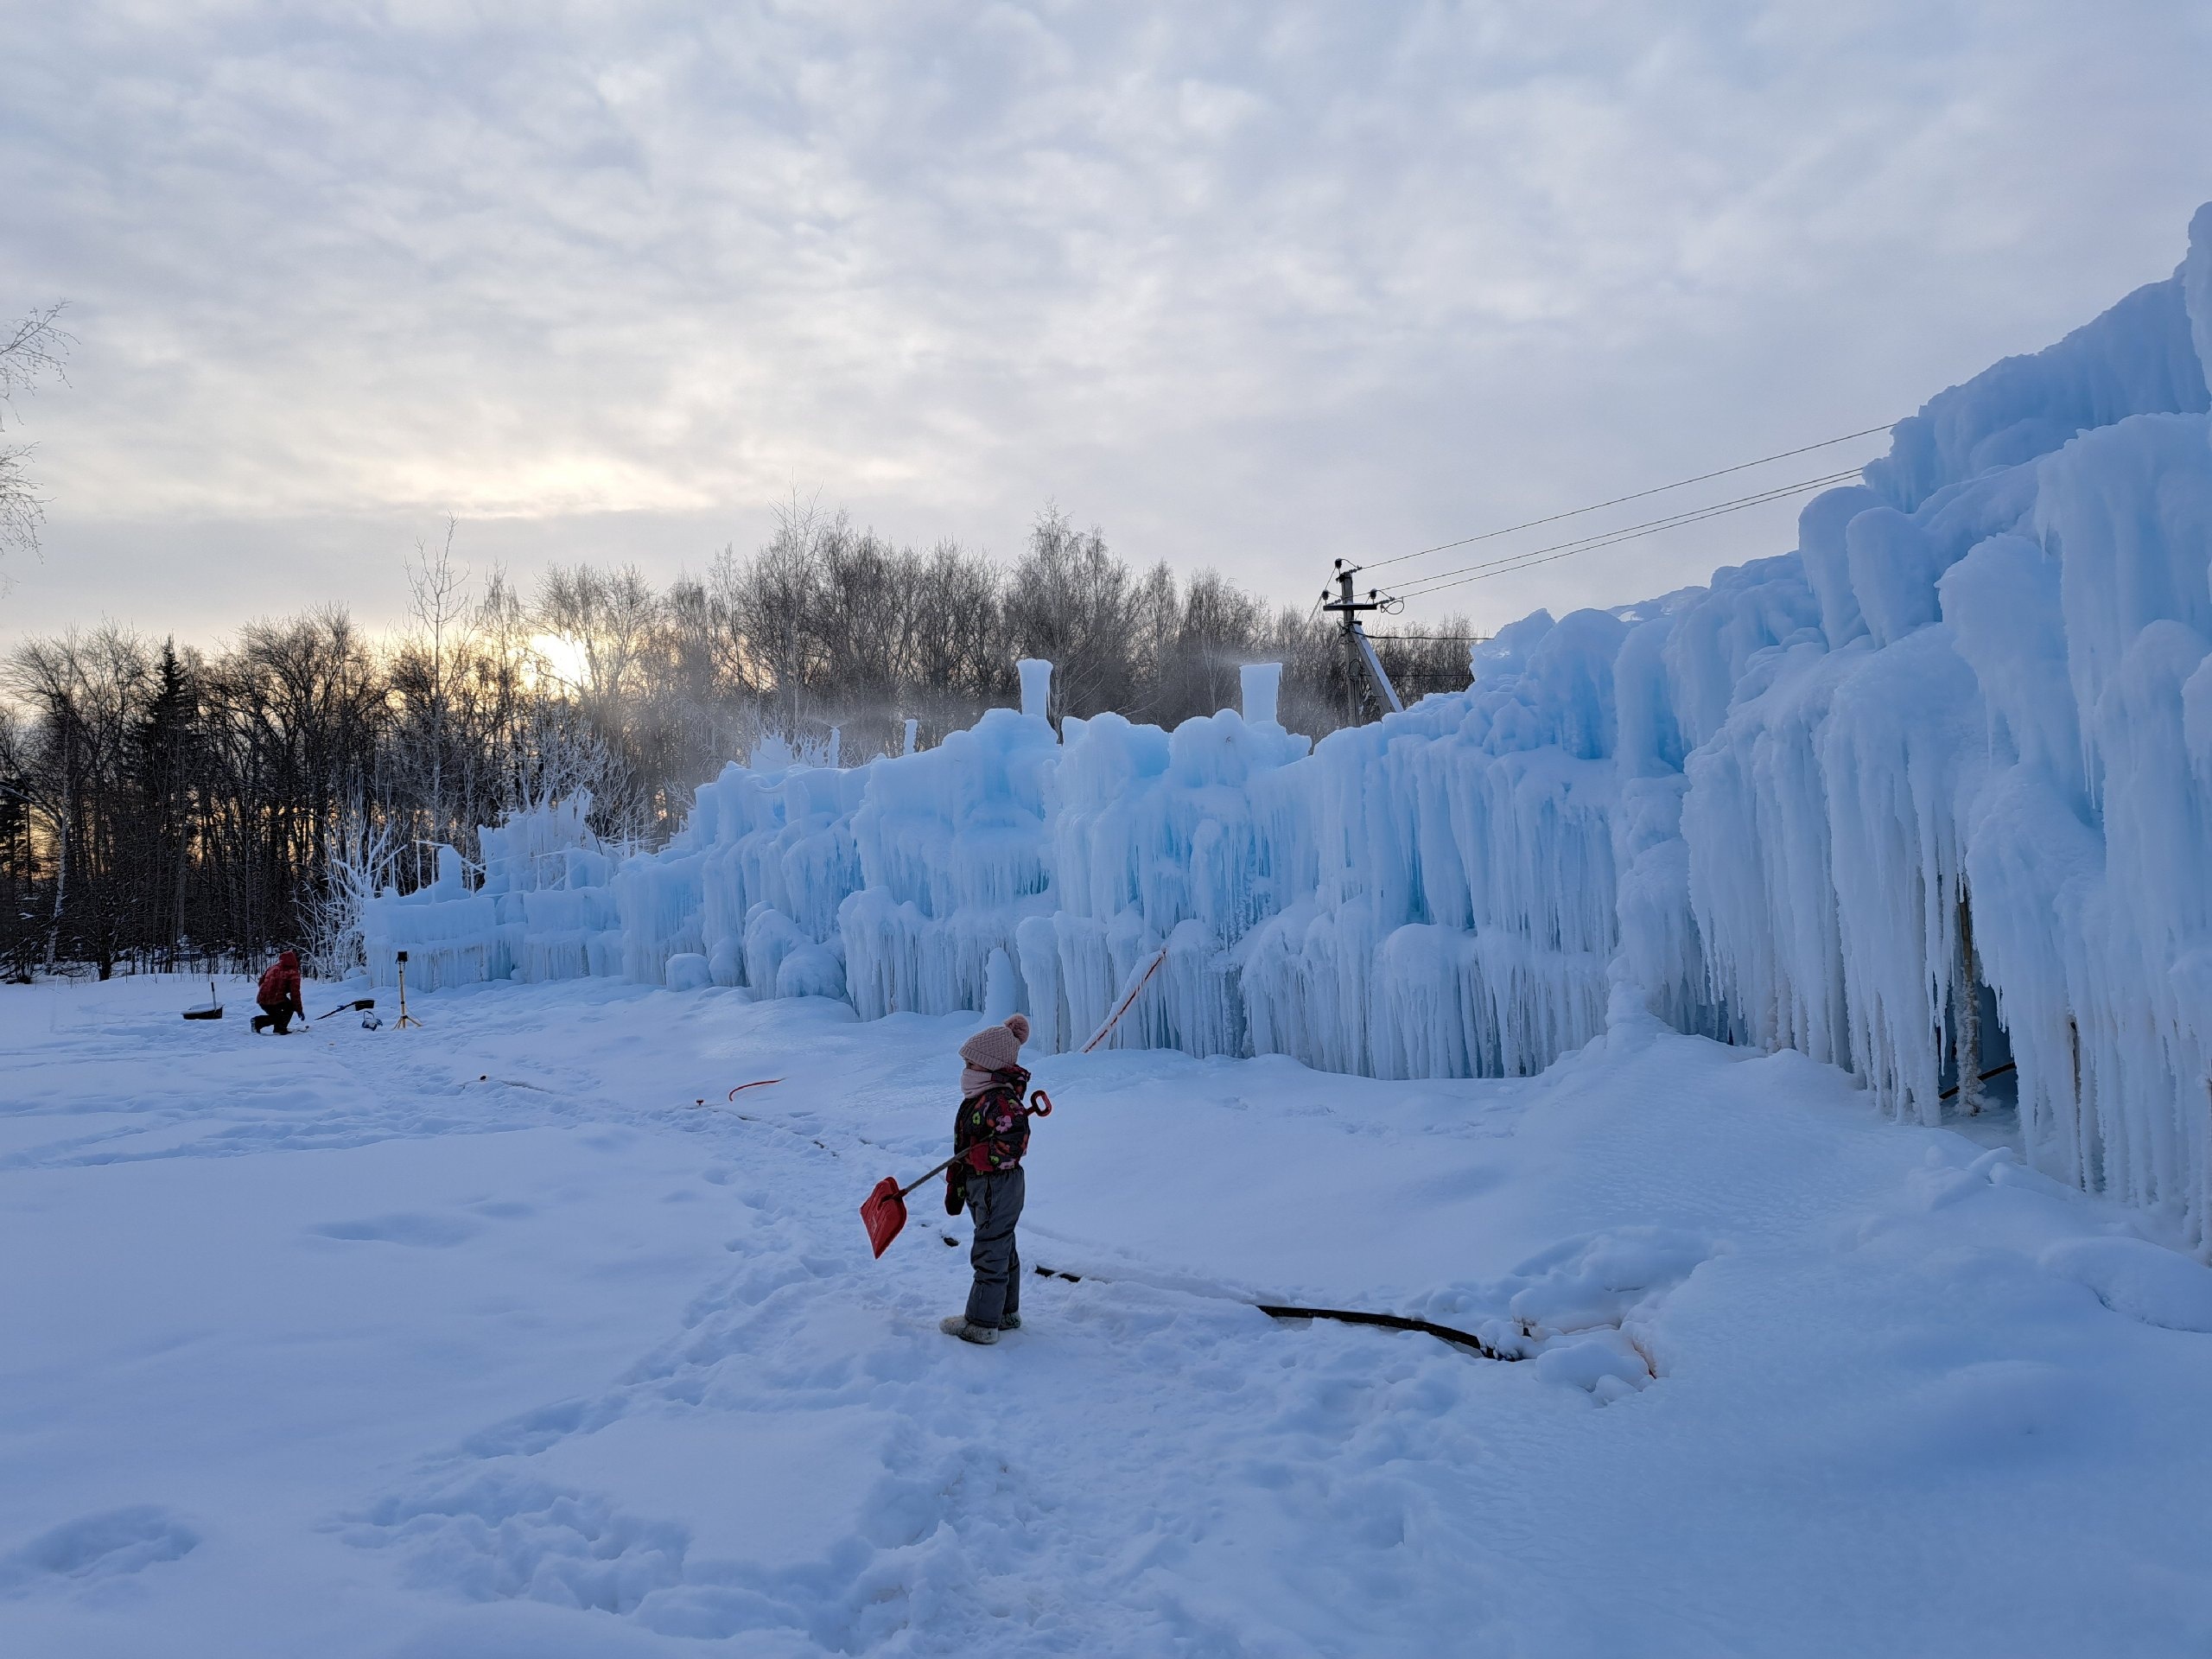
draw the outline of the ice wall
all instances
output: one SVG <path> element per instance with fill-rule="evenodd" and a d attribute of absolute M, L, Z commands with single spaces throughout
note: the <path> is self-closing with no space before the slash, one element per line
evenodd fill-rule
<path fill-rule="evenodd" d="M 2197 215 L 2189 260 L 2174 279 L 2141 289 L 2046 353 L 2007 361 L 1930 401 L 1857 490 L 1833 492 L 1806 509 L 1795 560 L 1812 605 L 1803 627 L 1744 660 L 1711 735 L 1688 722 L 1680 856 L 1717 1025 L 1745 1041 L 1797 1046 L 1861 1074 L 1885 1110 L 1927 1122 L 1998 1096 L 2016 1098 L 2030 1158 L 2051 1173 L 2163 1213 L 2201 1248 L 2208 1243 L 2207 1115 L 2212 1101 L 2206 855 L 2212 850 L 2212 750 L 2192 740 L 2192 689 L 2212 713 L 2212 675 L 2199 676 L 2212 630 L 2212 428 L 2197 343 L 2212 340 L 2212 212 Z"/>
<path fill-rule="evenodd" d="M 1268 782 L 1307 753 L 1308 741 L 1288 734 L 1272 717 L 1274 683 L 1264 668 L 1244 676 L 1254 721 L 1231 710 L 1188 721 L 1170 734 L 1109 715 L 1066 721 L 1052 792 L 1052 911 L 1024 920 L 1016 943 L 1032 1019 L 1058 1047 L 1079 1045 L 1103 1022 L 1131 973 L 1164 946 L 1169 957 L 1129 1019 L 1123 1039 L 1181 1047 L 1198 1055 L 1250 1052 L 1237 947 L 1259 921 L 1279 912 L 1305 891 L 1313 859 L 1304 814 L 1286 811 Z"/>
<path fill-rule="evenodd" d="M 1023 664 L 1023 712 L 991 710 L 969 731 L 952 733 L 938 748 L 873 763 L 850 824 L 856 856 L 854 880 L 839 898 L 833 921 L 847 956 L 849 998 L 864 1018 L 899 1012 L 940 1013 L 984 1007 L 994 953 L 1013 954 L 1020 920 L 1047 908 L 1050 880 L 1047 789 L 1058 752 L 1054 733 L 1045 716 L 1049 664 Z"/>
<path fill-rule="evenodd" d="M 2212 647 L 2211 207 L 2204 211 L 2183 265 L 2041 353 L 2010 359 L 1930 400 L 1856 485 L 1810 502 L 1793 549 L 1646 603 L 1520 620 L 1474 650 L 1472 686 L 1310 746 L 1276 723 L 1273 670 L 1246 671 L 1242 706 L 1164 731 L 1109 715 L 1050 724 L 1050 665 L 1022 664 L 1022 710 L 997 710 L 937 748 L 844 768 L 774 762 L 724 771 L 671 845 L 592 887 L 596 865 L 571 864 L 550 890 L 576 914 L 533 916 L 531 886 L 498 860 L 476 894 L 458 864 L 426 893 L 381 901 L 371 947 L 415 938 L 442 975 L 604 971 L 613 905 L 624 971 L 639 980 L 845 997 L 863 1014 L 1023 1007 L 1048 1048 L 1079 1045 L 1146 963 L 1161 962 L 1116 1040 L 1217 1053 L 1287 1052 L 1317 1066 L 1390 1076 L 1529 1073 L 1630 1016 L 1764 1047 L 1790 1046 L 1859 1074 L 1882 1110 L 1918 1122 L 2012 1103 L 2037 1166 L 2159 1213 L 2203 1246 L 2212 1211 Z"/>
<path fill-rule="evenodd" d="M 407 950 L 409 988 L 425 991 L 490 979 L 551 980 L 623 973 L 623 933 L 612 888 L 615 861 L 587 826 L 592 798 L 587 791 L 566 801 L 543 804 L 510 815 L 504 824 L 479 831 L 484 860 L 480 882 L 472 882 L 466 860 L 452 847 L 439 848 L 435 880 L 405 895 L 389 888 L 365 904 L 363 928 L 369 976 L 379 987 L 397 984 L 397 952 Z"/>

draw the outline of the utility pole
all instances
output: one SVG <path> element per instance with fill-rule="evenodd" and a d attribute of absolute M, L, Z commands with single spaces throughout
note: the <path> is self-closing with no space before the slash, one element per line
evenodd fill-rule
<path fill-rule="evenodd" d="M 1338 613 L 1346 659 L 1345 667 L 1350 720 L 1352 724 L 1363 723 L 1361 684 L 1367 682 L 1380 709 L 1396 710 L 1402 707 L 1357 619 L 1361 613 L 1387 609 L 1390 602 L 1382 600 L 1377 590 L 1370 589 L 1365 601 L 1356 597 L 1352 579 L 1359 568 L 1339 558 L 1334 562 L 1338 596 L 1332 601 L 1325 588 L 1323 611 Z"/>
<path fill-rule="evenodd" d="M 1355 632 L 1357 613 L 1381 608 L 1379 602 L 1371 593 L 1366 603 L 1356 600 L 1352 580 L 1359 567 L 1349 565 L 1341 557 L 1334 562 L 1338 596 L 1332 601 L 1325 589 L 1323 610 L 1339 614 L 1341 635 L 1344 650 L 1348 709 L 1351 724 L 1362 723 L 1360 687 L 1365 673 Z"/>

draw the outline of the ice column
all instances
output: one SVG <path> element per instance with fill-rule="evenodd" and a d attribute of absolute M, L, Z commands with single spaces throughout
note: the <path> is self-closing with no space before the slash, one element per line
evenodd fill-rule
<path fill-rule="evenodd" d="M 1021 694 L 1021 712 L 1026 716 L 1047 718 L 1053 664 L 1043 659 L 1025 658 L 1017 663 Z"/>
<path fill-rule="evenodd" d="M 1282 665 L 1277 662 L 1244 664 L 1240 669 L 1240 698 L 1243 717 L 1247 725 L 1272 725 L 1277 723 L 1278 694 Z"/>

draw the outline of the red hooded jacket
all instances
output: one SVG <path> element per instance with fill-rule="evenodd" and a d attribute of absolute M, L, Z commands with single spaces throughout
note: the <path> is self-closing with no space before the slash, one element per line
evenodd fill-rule
<path fill-rule="evenodd" d="M 302 976 L 297 952 L 287 950 L 282 953 L 275 964 L 266 970 L 259 982 L 257 1001 L 264 1008 L 270 1009 L 283 1007 L 302 1008 Z"/>

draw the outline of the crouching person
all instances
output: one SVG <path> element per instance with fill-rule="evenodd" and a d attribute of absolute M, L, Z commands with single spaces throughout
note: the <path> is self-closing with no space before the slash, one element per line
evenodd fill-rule
<path fill-rule="evenodd" d="M 963 1205 L 971 1212 L 973 1281 L 964 1313 L 941 1321 L 944 1332 L 985 1346 L 996 1342 L 1001 1331 L 1019 1328 L 1020 1269 L 1014 1233 L 1025 1201 L 1025 1177 L 1021 1164 L 1030 1134 L 1024 1097 L 1031 1076 L 1020 1064 L 1020 1052 L 1031 1029 L 1027 1017 L 1015 1013 L 1002 1024 L 984 1028 L 962 1046 L 963 1099 L 954 1132 L 956 1160 L 947 1173 L 947 1210 L 957 1215 Z"/>
<path fill-rule="evenodd" d="M 287 949 L 262 976 L 256 997 L 263 1012 L 252 1019 L 251 1029 L 257 1033 L 273 1026 L 276 1034 L 289 1034 L 289 1022 L 296 1018 L 305 1020 L 302 994 L 302 973 L 297 952 Z"/>

